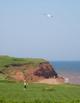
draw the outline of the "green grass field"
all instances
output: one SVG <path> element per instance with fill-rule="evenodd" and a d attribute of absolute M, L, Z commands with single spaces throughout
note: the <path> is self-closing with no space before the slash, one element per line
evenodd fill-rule
<path fill-rule="evenodd" d="M 19 58 L 7 56 L 0 56 L 0 70 L 5 68 L 6 65 L 13 64 L 20 64 L 25 63 L 30 65 L 31 63 L 33 66 L 38 64 L 42 62 L 47 62 L 47 61 L 41 58 Z"/>
<path fill-rule="evenodd" d="M 68 84 L 64 85 L 55 85 L 39 84 L 33 83 L 28 85 L 26 89 L 27 90 L 24 90 L 23 85 L 23 83 L 20 83 L 10 82 L 2 80 L 1 82 L 0 80 L 0 103 L 80 103 L 80 85 L 72 85 Z"/>
<path fill-rule="evenodd" d="M 5 74 L 1 72 L 5 69 L 7 70 L 8 68 L 7 69 L 6 65 L 13 64 L 19 64 L 26 63 L 30 65 L 35 66 L 42 62 L 46 62 L 47 61 L 43 59 L 31 58 L 18 58 L 6 56 L 0 56 L 0 103 L 80 103 L 80 85 L 72 85 L 68 84 L 64 85 L 55 85 L 39 84 L 33 83 L 28 85 L 26 89 L 27 90 L 24 90 L 23 85 L 23 83 L 16 82 L 10 81 L 7 79 Z"/>

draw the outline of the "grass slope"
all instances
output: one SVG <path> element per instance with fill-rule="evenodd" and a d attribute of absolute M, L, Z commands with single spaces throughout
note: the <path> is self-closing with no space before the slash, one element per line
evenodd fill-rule
<path fill-rule="evenodd" d="M 19 58 L 7 56 L 0 56 L 0 70 L 6 67 L 5 66 L 5 65 L 14 64 L 18 64 L 16 63 L 20 64 L 25 63 L 30 64 L 34 64 L 32 65 L 36 64 L 36 65 L 42 62 L 46 62 L 46 60 L 38 58 Z"/>
<path fill-rule="evenodd" d="M 12 83 L 5 81 L 0 81 L 0 103 L 80 103 L 80 85 L 68 85 L 70 84 L 64 85 L 57 85 L 57 86 L 41 84 L 29 84 L 26 89 L 25 91 L 23 88 L 23 84 L 21 83 L 14 83 L 10 82 Z"/>

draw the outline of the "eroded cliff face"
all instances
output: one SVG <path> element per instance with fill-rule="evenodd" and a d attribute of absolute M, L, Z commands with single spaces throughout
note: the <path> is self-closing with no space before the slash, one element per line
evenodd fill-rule
<path fill-rule="evenodd" d="M 52 77 L 57 78 L 58 76 L 58 74 L 57 74 L 52 66 L 53 65 L 51 65 L 47 62 L 43 62 L 45 63 L 40 63 L 38 67 L 34 73 L 34 75 L 41 77 L 47 78 L 51 78 Z"/>
<path fill-rule="evenodd" d="M 19 81 L 24 81 L 22 80 L 26 79 L 26 81 L 31 82 L 36 82 L 43 79 L 52 78 L 58 78 L 58 75 L 52 66 L 49 62 L 43 62 L 35 66 L 33 66 L 30 64 L 21 64 L 17 65 L 19 64 L 15 65 L 17 64 L 12 64 L 8 65 L 6 70 L 4 70 L 4 73 L 6 73 L 8 78 L 9 78 Z"/>
<path fill-rule="evenodd" d="M 54 77 L 52 78 L 57 78 L 58 76 L 58 74 L 57 74 L 51 64 L 50 66 L 50 63 L 46 62 L 45 62 L 44 63 L 40 63 L 35 69 L 30 69 L 25 73 L 25 77 L 27 81 L 38 81 L 46 78 L 46 79 L 50 78 Z"/>

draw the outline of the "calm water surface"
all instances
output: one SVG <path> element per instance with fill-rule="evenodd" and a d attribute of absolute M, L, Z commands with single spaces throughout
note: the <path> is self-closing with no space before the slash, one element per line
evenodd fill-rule
<path fill-rule="evenodd" d="M 66 77 L 69 78 L 69 82 L 72 83 L 80 84 L 80 61 L 53 61 L 55 62 L 51 62 L 51 63 L 53 66 L 55 70 L 60 76 L 64 76 L 66 79 Z"/>

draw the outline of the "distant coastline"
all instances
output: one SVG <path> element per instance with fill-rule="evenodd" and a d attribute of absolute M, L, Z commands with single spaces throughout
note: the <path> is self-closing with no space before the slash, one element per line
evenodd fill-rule
<path fill-rule="evenodd" d="M 53 61 L 55 62 L 51 62 L 51 63 L 55 69 L 57 73 L 61 76 L 65 77 L 66 79 L 66 77 L 69 78 L 69 82 L 73 84 L 80 84 L 80 61 Z"/>

